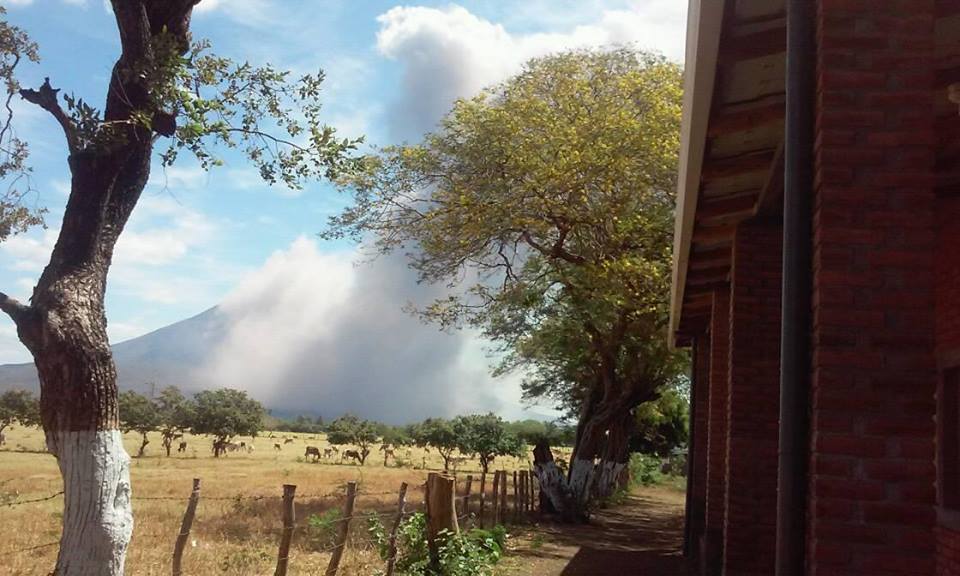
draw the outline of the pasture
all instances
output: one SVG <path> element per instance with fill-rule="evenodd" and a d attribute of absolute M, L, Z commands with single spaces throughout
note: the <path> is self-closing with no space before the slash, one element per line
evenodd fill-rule
<path fill-rule="evenodd" d="M 250 576 L 273 573 L 281 529 L 282 484 L 297 484 L 296 513 L 298 528 L 294 536 L 289 575 L 322 573 L 330 557 L 323 525 L 308 527 L 309 516 L 321 517 L 343 507 L 345 482 L 357 481 L 356 515 L 382 513 L 387 521 L 396 508 L 397 492 L 401 482 L 408 482 L 407 509 L 422 509 L 424 479 L 429 471 L 443 470 L 442 460 L 436 452 L 397 446 L 396 455 L 385 468 L 382 453 L 373 447 L 364 467 L 334 458 L 312 463 L 303 457 L 307 446 L 317 446 L 322 454 L 329 445 L 323 435 L 276 433 L 273 439 L 268 432 L 257 438 L 238 438 L 233 441 L 254 444 L 253 452 L 235 451 L 215 460 L 212 455 L 212 438 L 186 434 L 187 450 L 178 454 L 176 441 L 170 458 L 165 455 L 159 434 L 151 434 L 145 457 L 132 459 L 131 474 L 135 528 L 126 563 L 128 576 L 165 576 L 170 573 L 171 555 L 194 476 L 202 479 L 201 497 L 183 563 L 185 574 Z M 10 576 L 46 576 L 55 562 L 56 546 L 60 531 L 62 497 L 10 506 L 4 504 L 46 497 L 63 489 L 54 458 L 43 451 L 43 435 L 39 429 L 18 427 L 6 431 L 6 445 L 0 448 L 0 522 L 5 536 L 0 544 L 0 573 Z M 367 537 L 366 524 L 360 517 L 351 524 L 351 537 L 341 565 L 341 575 L 370 576 L 383 568 L 383 564 Z M 492 469 L 528 469 L 527 458 L 498 458 Z M 479 463 L 473 458 L 460 465 L 457 477 L 479 473 Z M 138 433 L 125 434 L 126 451 L 135 454 L 141 440 Z"/>

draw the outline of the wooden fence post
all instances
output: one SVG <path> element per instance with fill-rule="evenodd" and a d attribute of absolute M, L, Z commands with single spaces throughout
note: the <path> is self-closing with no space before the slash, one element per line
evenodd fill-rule
<path fill-rule="evenodd" d="M 500 499 L 501 515 L 501 519 L 503 523 L 507 522 L 508 511 L 507 494 L 507 470 L 501 470 L 501 483 L 500 487 L 501 491 Z"/>
<path fill-rule="evenodd" d="M 182 572 L 181 564 L 183 552 L 189 537 L 197 506 L 200 494 L 200 478 L 193 478 L 192 490 L 176 541 L 173 554 L 172 571 L 173 576 L 181 576 Z"/>
<path fill-rule="evenodd" d="M 484 514 L 485 494 L 486 472 L 482 472 L 480 480 L 479 508 L 479 524 L 480 528 L 484 528 Z"/>
<path fill-rule="evenodd" d="M 402 482 L 400 487 L 398 501 L 397 513 L 390 533 L 387 564 L 386 571 L 386 576 L 393 576 L 394 572 L 397 552 L 396 543 L 397 533 L 403 517 L 406 491 L 408 486 L 406 482 Z"/>
<path fill-rule="evenodd" d="M 339 568 L 339 564 L 348 538 L 350 521 L 353 514 L 354 504 L 356 493 L 356 482 L 352 481 L 347 483 L 347 488 L 346 501 L 341 522 L 340 531 L 325 574 L 327 576 L 332 576 L 336 575 Z"/>
<path fill-rule="evenodd" d="M 495 470 L 493 481 L 493 491 L 491 505 L 492 503 L 493 515 L 493 526 L 496 526 L 501 523 L 499 502 L 500 486 L 500 472 Z"/>
<path fill-rule="evenodd" d="M 459 534 L 459 528 L 455 506 L 455 481 L 453 477 L 435 473 L 430 473 L 427 480 L 426 491 L 426 508 L 428 535 L 428 541 L 432 558 L 436 559 L 438 538 L 443 530 L 453 534 Z"/>
<path fill-rule="evenodd" d="M 515 469 L 513 472 L 513 493 L 514 497 L 513 504 L 513 513 L 514 523 L 517 523 L 519 521 L 519 517 L 520 495 L 518 489 L 518 473 Z"/>
<path fill-rule="evenodd" d="M 461 514 L 465 517 L 469 515 L 469 504 L 472 487 L 472 483 L 473 479 L 472 475 L 468 474 L 466 480 L 465 492 L 462 498 L 462 507 Z"/>
<path fill-rule="evenodd" d="M 521 518 L 525 518 L 526 514 L 526 509 L 528 500 L 526 494 L 526 490 L 527 474 L 525 470 L 521 470 L 519 473 L 519 490 L 520 514 Z"/>
<path fill-rule="evenodd" d="M 277 566 L 275 572 L 275 576 L 286 576 L 289 556 L 289 550 L 295 525 L 294 497 L 296 489 L 296 485 L 285 484 L 283 487 L 283 509 L 282 513 L 283 527 L 278 555 Z"/>

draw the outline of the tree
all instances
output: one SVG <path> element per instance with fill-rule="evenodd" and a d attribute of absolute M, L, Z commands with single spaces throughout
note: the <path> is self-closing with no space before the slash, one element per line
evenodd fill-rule
<path fill-rule="evenodd" d="M 120 52 L 109 78 L 102 110 L 74 94 L 61 95 L 48 79 L 36 89 L 22 89 L 8 78 L 7 95 L 16 94 L 46 112 L 66 140 L 71 182 L 58 240 L 27 305 L 0 293 L 0 308 L 15 322 L 19 338 L 33 356 L 41 386 L 41 415 L 48 448 L 57 458 L 67 493 L 56 575 L 122 575 L 126 549 L 132 532 L 129 463 L 118 427 L 116 372 L 107 337 L 104 295 L 114 248 L 149 178 L 156 143 L 165 138 L 169 144 L 158 158 L 163 166 L 171 165 L 182 152 L 193 155 L 204 169 L 220 164 L 215 148 L 229 146 L 244 154 L 266 181 L 299 188 L 304 180 L 333 176 L 352 165 L 351 152 L 357 143 L 336 138 L 333 130 L 320 123 L 319 96 L 323 73 L 292 78 L 270 66 L 257 67 L 211 54 L 207 42 L 191 42 L 190 25 L 192 9 L 200 0 L 110 0 L 118 30 Z M 0 41 L 1 70 L 12 76 L 14 66 L 21 58 L 36 59 L 36 48 L 19 30 L 4 24 Z M 14 217 L 15 225 L 30 221 Z"/>
<path fill-rule="evenodd" d="M 567 479 L 559 473 L 547 448 L 536 466 L 544 491 L 567 519 L 585 519 L 591 498 L 612 490 L 628 459 L 626 439 L 635 407 L 650 399 L 683 368 L 683 357 L 666 349 L 666 336 L 682 87 L 680 68 L 658 56 L 620 49 L 607 51 L 574 51 L 533 60 L 515 77 L 468 100 L 458 101 L 439 127 L 420 144 L 386 148 L 365 160 L 365 170 L 339 182 L 353 194 L 353 204 L 330 221 L 324 237 L 362 239 L 372 235 L 381 254 L 404 249 L 421 281 L 452 286 L 455 292 L 418 309 L 422 317 L 445 327 L 474 326 L 498 344 L 504 359 L 497 371 L 525 370 L 527 396 L 553 398 L 579 419 L 573 461 Z M 602 474 L 593 473 L 599 458 Z"/>
<path fill-rule="evenodd" d="M 331 422 L 327 430 L 327 439 L 331 444 L 340 445 L 346 444 L 358 446 L 361 466 L 365 464 L 365 460 L 370 453 L 370 446 L 376 442 L 379 436 L 375 424 L 367 420 L 363 420 L 352 414 L 347 414 Z"/>
<path fill-rule="evenodd" d="M 162 389 L 158 397 L 154 400 L 159 420 L 159 427 L 162 437 L 162 444 L 168 457 L 171 455 L 173 441 L 185 431 L 191 427 L 195 414 L 195 406 L 193 402 L 186 398 L 176 386 L 169 386 Z"/>
<path fill-rule="evenodd" d="M 121 431 L 125 433 L 136 432 L 141 435 L 141 442 L 136 457 L 142 457 L 149 442 L 148 434 L 156 430 L 162 424 L 155 404 L 148 398 L 134 391 L 126 391 L 119 394 L 118 403 L 120 426 Z"/>
<path fill-rule="evenodd" d="M 429 418 L 413 426 L 411 430 L 411 435 L 418 447 L 431 447 L 437 450 L 444 462 L 444 472 L 449 471 L 450 461 L 458 445 L 457 436 L 451 421 L 440 418 Z"/>
<path fill-rule="evenodd" d="M 251 398 L 243 391 L 223 388 L 215 390 L 203 391 L 196 394 L 194 400 L 196 405 L 192 426 L 193 434 L 208 434 L 214 436 L 213 448 L 214 456 L 219 457 L 224 451 L 228 442 L 235 436 L 256 436 L 263 427 L 263 419 L 266 413 L 262 405 L 257 401 Z"/>
<path fill-rule="evenodd" d="M 475 455 L 480 461 L 483 472 L 488 473 L 490 464 L 496 456 L 505 455 L 520 456 L 523 452 L 524 447 L 517 437 L 509 433 L 502 419 L 494 414 L 490 413 L 485 415 L 476 415 L 460 416 L 454 420 L 453 429 L 457 439 L 458 448 L 461 453 Z"/>
<path fill-rule="evenodd" d="M 0 242 L 32 226 L 42 224 L 45 210 L 29 207 L 24 201 L 32 191 L 30 184 L 30 169 L 27 163 L 29 152 L 28 144 L 15 136 L 13 124 L 12 102 L 20 88 L 15 75 L 18 66 L 22 61 L 39 62 L 39 56 L 37 46 L 24 31 L 7 23 L 4 18 L 7 10 L 0 5 L 0 80 L 6 89 L 4 100 L 6 113 L 0 120 L 0 182 L 6 183 L 6 188 L 0 192 Z"/>
<path fill-rule="evenodd" d="M 663 391 L 658 400 L 639 406 L 636 410 L 636 433 L 632 443 L 637 451 L 649 454 L 656 454 L 662 457 L 670 455 L 673 450 L 687 444 L 689 437 L 689 398 L 680 390 L 674 386 Z"/>
<path fill-rule="evenodd" d="M 10 390 L 0 395 L 0 435 L 9 426 L 15 422 L 23 426 L 34 426 L 40 423 L 38 402 L 30 391 L 24 390 Z"/>

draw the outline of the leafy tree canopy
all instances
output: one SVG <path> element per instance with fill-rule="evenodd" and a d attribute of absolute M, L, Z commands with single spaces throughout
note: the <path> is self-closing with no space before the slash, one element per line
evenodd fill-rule
<path fill-rule="evenodd" d="M 0 117 L 0 241 L 31 226 L 41 224 L 45 210 L 28 207 L 24 201 L 31 192 L 31 171 L 27 163 L 29 152 L 28 144 L 16 137 L 13 127 L 12 101 L 21 89 L 15 75 L 17 66 L 25 61 L 39 62 L 38 47 L 22 30 L 9 24 L 5 19 L 6 9 L 0 5 L 0 81 L 3 85 L 4 112 Z"/>
<path fill-rule="evenodd" d="M 35 426 L 40 424 L 40 417 L 39 402 L 31 392 L 26 390 L 9 390 L 0 395 L 0 432 L 16 421 L 23 426 Z"/>
<path fill-rule="evenodd" d="M 377 425 L 373 422 L 361 419 L 354 415 L 347 414 L 331 422 L 327 430 L 327 439 L 332 444 L 351 444 L 360 447 L 360 461 L 362 466 L 370 452 L 370 446 L 377 441 L 378 437 Z"/>
<path fill-rule="evenodd" d="M 554 398 L 576 413 L 591 394 L 624 410 L 648 399 L 684 365 L 665 345 L 681 102 L 681 70 L 661 57 L 625 49 L 606 51 L 574 51 L 531 61 L 518 76 L 469 100 L 458 101 L 435 132 L 426 136 L 422 144 L 386 148 L 365 160 L 365 170 L 340 181 L 353 194 L 354 204 L 332 220 L 324 236 L 361 238 L 373 231 L 378 251 L 408 250 L 410 263 L 423 281 L 447 283 L 458 291 L 417 310 L 425 318 L 446 327 L 473 325 L 499 344 L 505 356 L 500 372 L 523 368 L 530 374 L 525 389 L 528 396 Z"/>
<path fill-rule="evenodd" d="M 265 411 L 261 404 L 248 396 L 246 392 L 232 389 L 222 388 L 222 389 L 203 391 L 196 394 L 194 398 L 196 405 L 192 429 L 195 434 L 207 434 L 215 436 L 218 440 L 225 441 L 235 436 L 256 436 L 262 428 Z"/>
<path fill-rule="evenodd" d="M 149 442 L 148 434 L 157 429 L 163 423 L 156 404 L 149 398 L 131 390 L 120 393 L 118 397 L 118 404 L 120 428 L 123 432 L 138 432 L 141 436 L 141 443 L 136 457 L 142 457 Z"/>
<path fill-rule="evenodd" d="M 456 417 L 453 423 L 453 429 L 457 439 L 457 446 L 461 453 L 474 455 L 479 458 L 483 471 L 487 473 L 490 464 L 496 456 L 507 455 L 521 456 L 524 451 L 524 446 L 517 437 L 508 432 L 505 422 L 497 415 L 491 413 L 483 415 L 479 414 Z"/>

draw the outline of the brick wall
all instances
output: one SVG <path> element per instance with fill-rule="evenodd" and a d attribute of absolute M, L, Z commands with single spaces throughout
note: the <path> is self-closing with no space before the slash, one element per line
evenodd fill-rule
<path fill-rule="evenodd" d="M 690 504 L 691 508 L 689 519 L 691 526 L 688 532 L 692 544 L 691 549 L 695 555 L 699 554 L 697 544 L 705 532 L 706 485 L 707 475 L 708 428 L 710 359 L 711 347 L 709 334 L 705 333 L 696 338 L 694 363 L 695 403 L 692 408 L 693 422 L 693 450 L 690 456 L 693 469 L 688 488 L 691 492 Z"/>
<path fill-rule="evenodd" d="M 936 302 L 937 353 L 942 363 L 949 365 L 960 361 L 960 197 L 943 197 L 938 200 L 937 206 L 938 224 L 937 279 Z M 960 576 L 960 529 L 942 524 L 937 531 L 938 561 L 938 576 Z"/>
<path fill-rule="evenodd" d="M 808 550 L 810 573 L 817 576 L 870 574 L 926 576 L 935 573 L 934 532 L 934 391 L 935 387 L 933 255 L 935 251 L 933 169 L 933 74 L 932 57 L 934 0 L 893 0 L 875 3 L 859 0 L 818 0 L 818 98 L 814 256 L 814 314 Z"/>
<path fill-rule="evenodd" d="M 774 572 L 776 529 L 780 349 L 780 313 L 782 270 L 782 229 L 780 222 L 741 223 L 734 239 L 730 302 L 730 360 L 728 402 L 728 437 L 724 574 L 731 576 L 747 575 L 766 576 Z"/>
<path fill-rule="evenodd" d="M 715 291 L 710 332 L 710 382 L 708 423 L 707 458 L 708 475 L 706 485 L 706 530 L 701 558 L 707 576 L 720 574 L 723 551 L 723 534 L 725 519 L 726 453 L 727 447 L 727 388 L 729 376 L 729 324 L 730 302 L 729 290 L 725 288 Z"/>

